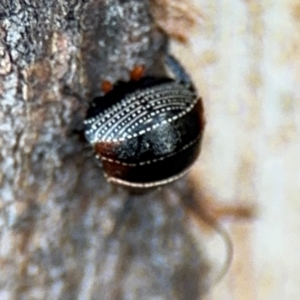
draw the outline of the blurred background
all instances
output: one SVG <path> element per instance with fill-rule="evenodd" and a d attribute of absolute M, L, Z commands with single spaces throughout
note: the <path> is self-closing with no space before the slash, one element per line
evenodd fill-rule
<path fill-rule="evenodd" d="M 212 289 L 205 299 L 265 299 L 299 299 L 300 289 L 300 141 L 299 133 L 300 119 L 299 85 L 300 39 L 300 1 L 279 0 L 257 1 L 206 1 L 198 0 L 190 3 L 189 9 L 181 8 L 192 19 L 183 21 L 180 31 L 183 37 L 187 32 L 188 38 L 186 43 L 172 42 L 172 49 L 190 72 L 204 100 L 207 120 L 206 132 L 201 156 L 191 174 L 193 182 L 199 181 L 203 189 L 217 201 L 226 204 L 255 204 L 259 213 L 252 221 L 238 222 L 225 221 L 221 223 L 229 230 L 234 244 L 234 253 L 233 262 L 227 274 L 219 284 Z M 197 20 L 192 28 L 189 23 L 193 19 Z"/>
<path fill-rule="evenodd" d="M 299 93 L 300 1 L 282 0 L 254 1 L 230 0 L 226 1 L 190 0 L 105 0 L 73 1 L 59 0 L 39 5 L 32 1 L 0 1 L 0 124 L 1 164 L 0 189 L 0 299 L 64 299 L 221 300 L 297 300 L 300 294 L 300 184 Z M 91 156 L 91 150 L 82 136 L 82 126 L 88 101 L 100 91 L 102 81 L 128 80 L 133 66 L 152 66 L 154 71 L 163 71 L 161 64 L 167 39 L 157 29 L 149 12 L 149 3 L 153 5 L 154 19 L 171 38 L 171 51 L 190 73 L 204 101 L 207 123 L 201 156 L 187 176 L 163 188 L 134 195 L 123 189 L 106 183 L 102 170 Z M 230 255 L 223 236 L 196 223 L 187 212 L 187 203 L 195 198 L 202 208 L 207 198 L 221 206 L 256 207 L 256 215 L 249 219 L 219 218 L 220 225 L 230 234 L 234 247 L 233 260 L 226 273 L 217 284 L 212 283 L 222 272 Z M 126 213 L 125 201 L 131 199 L 131 206 Z"/>

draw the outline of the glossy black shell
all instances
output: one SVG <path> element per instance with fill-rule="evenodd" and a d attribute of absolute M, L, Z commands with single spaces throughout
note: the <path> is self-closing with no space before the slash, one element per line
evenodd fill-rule
<path fill-rule="evenodd" d="M 152 187 L 168 183 L 182 176 L 194 162 L 199 154 L 204 125 L 203 109 L 201 99 L 199 99 L 193 86 L 187 82 L 181 82 L 168 78 L 144 77 L 138 81 L 118 82 L 111 91 L 102 97 L 95 98 L 87 113 L 85 124 L 85 136 L 93 147 L 97 155 L 102 162 L 104 171 L 108 181 L 132 187 Z"/>

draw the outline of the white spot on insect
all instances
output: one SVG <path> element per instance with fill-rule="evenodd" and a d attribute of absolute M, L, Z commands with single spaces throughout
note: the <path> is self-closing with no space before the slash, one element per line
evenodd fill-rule
<path fill-rule="evenodd" d="M 169 82 L 167 83 L 137 91 L 125 96 L 120 102 L 107 109 L 96 116 L 88 119 L 84 122 L 86 129 L 87 137 L 90 142 L 95 140 L 106 141 L 113 135 L 114 139 L 119 140 L 124 138 L 128 139 L 142 135 L 158 127 L 162 124 L 171 123 L 187 114 L 194 107 L 198 100 L 194 91 L 190 90 L 190 87 L 176 82 Z M 174 109 L 174 116 L 159 120 L 154 124 L 153 117 L 161 114 L 167 111 L 171 113 Z M 142 131 L 140 127 L 145 123 L 145 127 Z M 139 129 L 136 133 L 135 131 L 138 126 Z"/>

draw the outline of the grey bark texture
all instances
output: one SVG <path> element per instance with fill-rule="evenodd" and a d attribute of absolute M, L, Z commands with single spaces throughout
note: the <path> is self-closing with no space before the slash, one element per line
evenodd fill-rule
<path fill-rule="evenodd" d="M 80 1 L 18 0 L 14 1 L 2 0 L 0 6 L 0 161 L 2 171 L 0 178 L 0 203 L 1 207 L 0 230 L 0 299 L 81 299 L 199 299 L 206 285 L 206 277 L 209 267 L 191 230 L 192 225 L 186 211 L 180 203 L 181 199 L 191 194 L 186 178 L 159 190 L 154 190 L 138 195 L 130 195 L 127 190 L 107 184 L 100 169 L 90 154 L 90 149 L 82 137 L 82 125 L 89 99 L 101 92 L 101 81 L 129 80 L 129 71 L 136 65 L 145 65 L 147 72 L 153 74 L 163 72 L 163 57 L 167 48 L 167 39 L 156 27 L 150 12 L 150 3 L 145 0 L 100 0 Z M 126 214 L 124 204 L 127 199 L 131 199 L 131 205 Z M 110 234 L 117 223 L 118 229 L 114 234 Z"/>

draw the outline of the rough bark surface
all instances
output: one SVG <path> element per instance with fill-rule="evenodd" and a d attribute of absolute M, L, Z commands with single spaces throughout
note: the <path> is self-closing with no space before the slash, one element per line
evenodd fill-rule
<path fill-rule="evenodd" d="M 187 193 L 188 187 L 185 179 L 163 189 L 151 191 L 144 195 L 129 196 L 127 191 L 107 184 L 82 136 L 82 124 L 88 102 L 95 95 L 100 94 L 100 85 L 103 80 L 127 80 L 129 72 L 135 65 L 145 65 L 148 72 L 158 73 L 163 71 L 162 58 L 166 50 L 166 38 L 156 28 L 150 14 L 148 1 L 130 0 L 51 1 L 47 0 L 17 1 L 3 0 L 0 4 L 0 144 L 1 154 L 0 199 L 1 203 L 0 234 L 0 299 L 7 299 L 156 299 L 198 299 L 203 292 L 209 267 L 193 234 L 184 209 L 179 205 L 181 197 Z M 124 208 L 124 201 L 132 196 L 132 205 L 115 236 L 109 235 Z"/>

